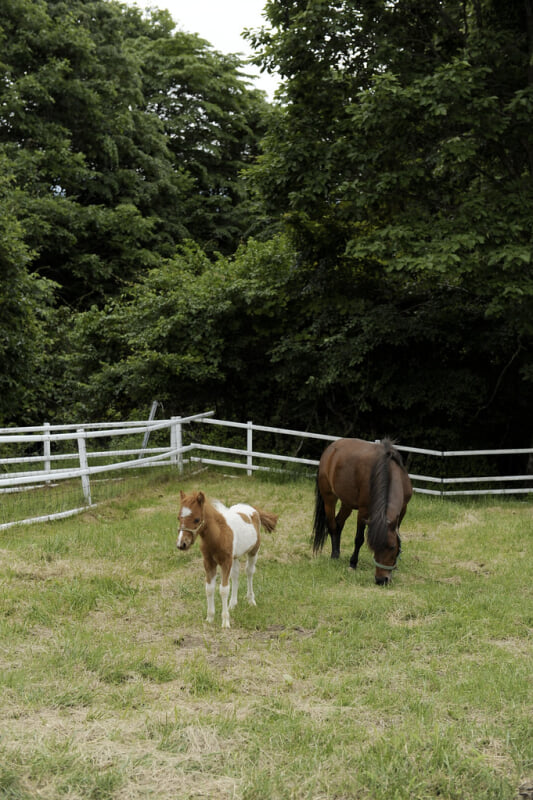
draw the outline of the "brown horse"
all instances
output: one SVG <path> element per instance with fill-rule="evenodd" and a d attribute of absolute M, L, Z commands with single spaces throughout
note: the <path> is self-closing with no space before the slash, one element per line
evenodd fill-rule
<path fill-rule="evenodd" d="M 368 525 L 368 545 L 374 551 L 375 581 L 379 585 L 389 583 L 401 552 L 399 528 L 412 494 L 412 485 L 399 453 L 388 438 L 378 443 L 346 438 L 335 441 L 326 448 L 320 460 L 317 477 L 313 548 L 314 552 L 321 550 L 329 531 L 332 545 L 331 558 L 340 557 L 340 539 L 345 522 L 354 509 L 358 509 L 357 528 L 354 551 L 350 559 L 350 568 L 355 569 L 358 562 L 359 551 L 363 543 L 365 526 Z M 341 503 L 339 512 L 335 514 L 338 499 Z"/>

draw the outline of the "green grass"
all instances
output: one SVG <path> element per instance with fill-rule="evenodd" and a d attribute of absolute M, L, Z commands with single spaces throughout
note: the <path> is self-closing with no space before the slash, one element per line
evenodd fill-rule
<path fill-rule="evenodd" d="M 347 522 L 339 562 L 312 556 L 310 541 L 314 481 L 204 474 L 137 480 L 130 491 L 82 515 L 65 520 L 8 529 L 0 534 L 0 798 L 62 800 L 129 800 L 135 798 L 238 798 L 242 800 L 433 800 L 515 800 L 521 782 L 533 779 L 533 580 L 533 530 L 530 500 L 484 499 L 453 501 L 414 496 L 404 522 L 402 560 L 391 587 L 375 587 L 370 552 L 364 547 L 357 572 L 347 570 L 356 523 Z M 200 488 L 229 504 L 243 500 L 280 514 L 277 531 L 263 536 L 255 581 L 257 607 L 247 606 L 244 573 L 230 631 L 221 630 L 219 592 L 214 626 L 207 623 L 203 570 L 198 545 L 185 555 L 175 550 L 178 489 Z"/>

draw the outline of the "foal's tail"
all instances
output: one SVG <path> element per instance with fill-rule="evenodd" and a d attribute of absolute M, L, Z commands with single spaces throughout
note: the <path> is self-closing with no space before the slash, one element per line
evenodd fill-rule
<path fill-rule="evenodd" d="M 278 519 L 278 515 L 255 508 L 259 515 L 261 524 L 267 532 L 271 532 L 275 529 Z"/>
<path fill-rule="evenodd" d="M 317 479 L 315 490 L 315 508 L 313 524 L 313 552 L 315 553 L 322 549 L 328 534 L 328 531 L 326 521 L 325 506 L 324 501 L 318 486 L 318 477 Z"/>

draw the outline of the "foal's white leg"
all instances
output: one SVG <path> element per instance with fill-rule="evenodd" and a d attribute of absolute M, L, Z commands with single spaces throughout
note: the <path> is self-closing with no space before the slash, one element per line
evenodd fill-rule
<path fill-rule="evenodd" d="M 220 585 L 220 594 L 222 602 L 222 628 L 230 628 L 230 619 L 228 607 L 228 598 L 230 589 L 229 582 L 226 586 Z"/>
<path fill-rule="evenodd" d="M 247 599 L 250 604 L 255 606 L 256 605 L 254 592 L 253 587 L 253 576 L 255 571 L 255 567 L 257 559 L 257 553 L 253 556 L 248 556 L 246 569 L 248 585 L 247 595 Z"/>
<path fill-rule="evenodd" d="M 239 561 L 235 559 L 232 566 L 231 573 L 231 596 L 229 604 L 229 608 L 232 609 L 237 605 L 238 595 L 239 578 L 240 566 Z"/>
<path fill-rule="evenodd" d="M 207 622 L 214 622 L 215 610 L 215 596 L 216 578 L 216 574 L 211 581 L 206 583 L 207 611 Z"/>

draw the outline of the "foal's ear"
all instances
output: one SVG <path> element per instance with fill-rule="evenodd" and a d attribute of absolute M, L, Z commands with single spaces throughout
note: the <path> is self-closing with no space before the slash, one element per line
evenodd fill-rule
<path fill-rule="evenodd" d="M 184 492 L 182 491 L 184 490 L 180 490 L 180 499 L 183 500 L 185 496 Z"/>
<path fill-rule="evenodd" d="M 197 502 L 201 505 L 203 505 L 205 501 L 205 496 L 203 492 L 201 491 L 200 490 L 197 494 Z"/>

